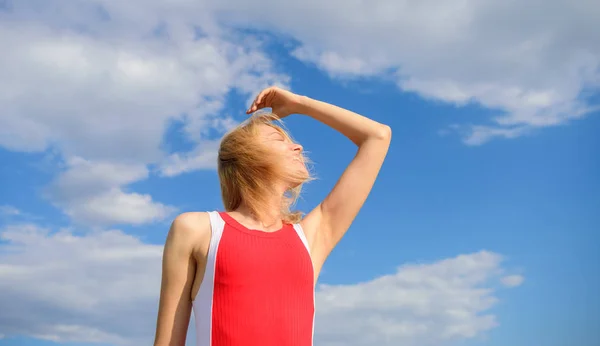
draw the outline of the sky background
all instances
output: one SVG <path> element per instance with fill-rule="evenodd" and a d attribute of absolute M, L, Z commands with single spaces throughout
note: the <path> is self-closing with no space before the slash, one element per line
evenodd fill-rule
<path fill-rule="evenodd" d="M 358 112 L 393 127 L 392 145 L 378 181 L 357 220 L 325 264 L 317 289 L 316 345 L 598 346 L 600 274 L 600 136 L 600 3 L 592 1 L 534 0 L 526 2 L 481 0 L 344 2 L 241 0 L 212 1 L 0 0 L 0 283 L 0 346 L 114 345 L 149 345 L 153 340 L 160 285 L 162 247 L 171 221 L 180 212 L 222 209 L 216 171 L 216 148 L 223 133 L 245 119 L 244 111 L 259 89 L 272 84 Z M 285 123 L 313 160 L 317 180 L 307 185 L 297 207 L 308 211 L 324 197 L 356 152 L 352 144 L 338 133 L 307 117 L 292 115 Z"/>

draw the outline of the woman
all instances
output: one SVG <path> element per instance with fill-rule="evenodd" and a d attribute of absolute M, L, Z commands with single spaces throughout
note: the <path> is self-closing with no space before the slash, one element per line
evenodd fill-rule
<path fill-rule="evenodd" d="M 261 91 L 246 113 L 250 114 L 264 108 L 272 108 L 272 114 L 255 114 L 223 138 L 219 150 L 218 169 L 225 212 L 192 212 L 179 215 L 173 222 L 164 247 L 162 281 L 155 342 L 155 346 L 184 345 L 192 308 L 195 316 L 197 346 L 259 345 L 264 346 L 297 346 L 312 345 L 314 325 L 314 296 L 315 284 L 325 260 L 350 226 L 370 192 L 386 156 L 391 138 L 391 128 L 347 110 L 275 87 Z M 295 113 L 307 115 L 339 131 L 358 146 L 357 154 L 324 200 L 304 217 L 290 210 L 303 182 L 310 178 L 301 146 L 293 142 L 285 131 L 273 121 Z"/>

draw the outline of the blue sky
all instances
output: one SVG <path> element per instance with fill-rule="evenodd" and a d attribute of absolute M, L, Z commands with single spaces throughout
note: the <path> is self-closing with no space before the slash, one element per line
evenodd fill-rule
<path fill-rule="evenodd" d="M 214 157 L 219 137 L 243 118 L 248 102 L 263 86 L 277 83 L 299 93 L 356 111 L 393 127 L 392 148 L 372 193 L 356 221 L 326 263 L 317 289 L 317 345 L 595 345 L 599 337 L 591 329 L 600 323 L 598 232 L 600 221 L 600 182 L 598 89 L 600 78 L 600 47 L 588 31 L 599 24 L 591 11 L 579 11 L 564 1 L 555 1 L 548 11 L 557 11 L 573 29 L 567 34 L 551 23 L 530 25 L 536 13 L 491 1 L 479 6 L 467 1 L 464 9 L 408 5 L 400 11 L 391 1 L 387 12 L 397 14 L 388 23 L 384 12 L 348 5 L 348 17 L 333 14 L 317 3 L 306 3 L 307 9 L 264 1 L 272 11 L 265 15 L 232 0 L 218 3 L 181 2 L 168 18 L 159 1 L 149 1 L 146 7 L 129 7 L 97 1 L 68 8 L 61 1 L 7 3 L 0 4 L 0 42 L 10 52 L 0 59 L 0 106 L 0 206 L 0 345 L 130 345 L 151 343 L 159 291 L 161 249 L 171 220 L 179 212 L 222 209 Z M 354 154 L 353 145 L 341 135 L 308 117 L 293 115 L 285 123 L 315 163 L 316 180 L 307 185 L 298 207 L 308 211 L 324 197 Z M 312 26 L 299 26 L 297 17 L 306 12 L 311 14 Z M 513 23 L 500 29 L 487 23 L 491 12 L 499 23 Z M 362 21 L 354 22 L 365 11 L 374 11 Z"/>

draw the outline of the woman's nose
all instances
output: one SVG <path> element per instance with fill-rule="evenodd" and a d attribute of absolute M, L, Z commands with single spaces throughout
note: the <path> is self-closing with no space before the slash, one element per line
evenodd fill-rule
<path fill-rule="evenodd" d="M 302 145 L 295 143 L 292 146 L 292 150 L 296 152 L 302 152 L 303 150 L 303 149 Z"/>

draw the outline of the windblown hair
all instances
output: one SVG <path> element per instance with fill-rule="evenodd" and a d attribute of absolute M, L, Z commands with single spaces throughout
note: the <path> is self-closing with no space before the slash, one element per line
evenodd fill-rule
<path fill-rule="evenodd" d="M 226 211 L 232 211 L 239 207 L 243 200 L 257 219 L 265 220 L 269 212 L 268 198 L 276 192 L 273 182 L 280 181 L 290 182 L 290 186 L 283 196 L 281 210 L 282 220 L 287 223 L 298 223 L 302 217 L 302 212 L 290 210 L 299 196 L 303 183 L 311 178 L 307 175 L 287 171 L 281 163 L 283 158 L 276 155 L 261 141 L 259 133 L 259 125 L 271 126 L 281 133 L 287 139 L 292 140 L 279 118 L 274 113 L 254 113 L 248 120 L 241 124 L 225 135 L 221 141 L 218 154 L 218 171 L 223 202 Z M 303 152 L 302 155 L 304 162 L 308 162 Z"/>

